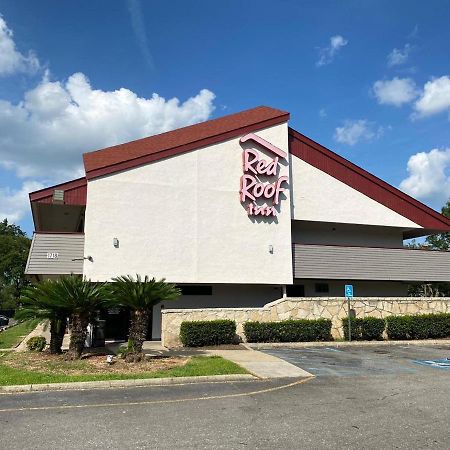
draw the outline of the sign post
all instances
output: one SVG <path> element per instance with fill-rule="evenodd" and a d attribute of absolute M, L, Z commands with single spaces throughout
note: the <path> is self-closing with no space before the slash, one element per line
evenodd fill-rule
<path fill-rule="evenodd" d="M 347 300 L 348 312 L 348 341 L 351 341 L 351 307 L 350 302 L 353 297 L 353 285 L 345 285 L 345 296 Z"/>

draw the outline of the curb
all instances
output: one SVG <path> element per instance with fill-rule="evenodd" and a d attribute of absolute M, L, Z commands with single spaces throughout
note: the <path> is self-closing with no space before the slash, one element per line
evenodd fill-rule
<path fill-rule="evenodd" d="M 425 345 L 450 345 L 450 339 L 446 339 L 436 340 L 431 339 L 427 340 L 407 340 L 385 341 L 350 341 L 352 342 L 344 341 L 339 342 L 334 341 L 318 342 L 302 342 L 270 343 L 245 343 L 246 348 L 254 350 L 274 348 L 299 348 L 322 347 L 366 347 L 379 346 L 402 345 L 412 346 Z"/>
<path fill-rule="evenodd" d="M 160 386 L 185 384 L 206 383 L 220 382 L 243 381 L 258 380 L 255 376 L 248 374 L 236 374 L 234 375 L 217 375 L 213 376 L 181 377 L 156 378 L 142 379 L 112 380 L 78 382 L 58 383 L 20 385 L 0 386 L 0 394 L 5 393 L 35 392 L 65 390 L 103 389 L 112 388 L 140 387 L 145 386 Z"/>

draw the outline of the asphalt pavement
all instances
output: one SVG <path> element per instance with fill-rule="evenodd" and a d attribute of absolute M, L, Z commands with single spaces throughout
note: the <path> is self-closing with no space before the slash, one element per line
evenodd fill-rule
<path fill-rule="evenodd" d="M 425 374 L 429 368 L 443 370 L 448 370 L 450 375 L 450 345 L 406 345 L 343 347 L 339 348 L 329 347 L 289 348 L 290 347 L 261 349 L 259 350 L 265 353 L 280 358 L 317 376 L 333 377 L 338 376 L 369 376 L 420 372 L 426 367 Z"/>
<path fill-rule="evenodd" d="M 359 449 L 400 448 L 405 449 L 448 448 L 449 435 L 450 370 L 423 364 L 416 361 L 444 360 L 450 348 L 424 347 L 397 348 L 389 347 L 385 353 L 357 348 L 343 355 L 329 357 L 338 352 L 321 349 L 316 356 L 304 358 L 302 349 L 280 349 L 293 364 L 296 360 L 313 364 L 304 368 L 310 372 L 322 360 L 322 371 L 317 371 L 317 377 L 309 381 L 288 379 L 196 384 L 138 388 L 56 392 L 41 392 L 0 395 L 0 449 L 51 449 L 58 448 L 91 449 L 101 448 L 116 449 L 292 449 Z M 368 366 L 378 367 L 379 363 L 383 367 L 395 366 L 395 370 L 367 370 Z M 349 360 L 360 369 L 348 372 Z M 324 369 L 328 364 L 335 371 L 326 373 Z"/>

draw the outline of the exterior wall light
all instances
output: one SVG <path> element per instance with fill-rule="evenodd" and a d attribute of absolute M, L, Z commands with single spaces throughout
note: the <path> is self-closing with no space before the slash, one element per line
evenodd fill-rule
<path fill-rule="evenodd" d="M 273 254 L 274 251 L 273 246 L 274 245 L 269 245 L 269 253 L 272 254 Z"/>
<path fill-rule="evenodd" d="M 118 238 L 113 238 L 113 245 L 115 248 L 119 248 L 119 242 Z"/>

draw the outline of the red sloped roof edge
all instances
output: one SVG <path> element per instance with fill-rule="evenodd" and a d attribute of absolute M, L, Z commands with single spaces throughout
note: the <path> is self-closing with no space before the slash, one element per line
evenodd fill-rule
<path fill-rule="evenodd" d="M 434 232 L 450 231 L 450 220 L 446 217 L 356 165 L 293 129 L 289 127 L 289 147 L 292 154 L 331 176 L 335 178 L 419 225 Z"/>
<path fill-rule="evenodd" d="M 54 189 L 60 189 L 65 191 L 65 204 L 82 205 L 86 205 L 87 183 L 86 177 L 83 177 L 65 182 L 36 191 L 29 193 L 30 202 L 40 202 L 44 203 L 51 202 Z"/>
<path fill-rule="evenodd" d="M 173 131 L 108 148 L 95 152 L 85 153 L 83 157 L 87 180 L 109 174 L 128 169 L 204 147 L 218 143 L 251 132 L 289 121 L 290 113 L 266 107 L 259 107 L 253 109 L 187 127 L 181 128 Z M 170 140 L 171 133 L 177 133 L 186 132 L 186 139 L 181 144 L 164 148 L 164 143 L 161 148 L 132 158 L 124 156 L 116 162 L 105 164 L 101 159 L 102 153 L 120 150 L 126 154 L 127 149 L 132 149 L 146 142 L 150 142 L 153 138 Z M 263 119 L 247 121 L 242 125 L 238 119 L 246 114 L 258 110 L 264 112 Z M 210 127 L 215 124 L 213 133 L 199 139 L 195 137 L 197 131 L 206 126 Z M 220 126 L 222 120 L 230 121 L 231 117 L 234 126 L 229 126 L 222 131 Z"/>

